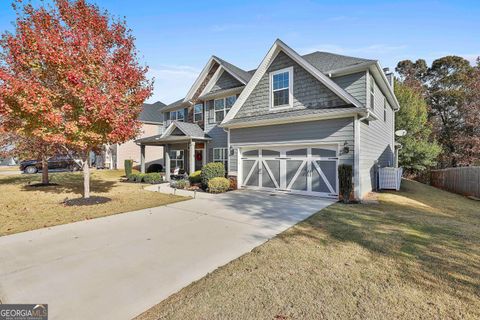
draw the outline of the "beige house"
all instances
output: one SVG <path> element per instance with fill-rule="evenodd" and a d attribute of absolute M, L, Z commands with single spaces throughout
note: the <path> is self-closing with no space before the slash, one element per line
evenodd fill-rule
<path fill-rule="evenodd" d="M 141 134 L 136 139 L 157 135 L 162 133 L 163 119 L 161 109 L 166 105 L 159 101 L 152 104 L 144 104 L 143 109 L 138 119 L 142 122 Z M 112 163 L 114 168 L 120 169 L 124 169 L 124 161 L 130 159 L 134 161 L 134 167 L 140 167 L 140 159 L 141 153 L 140 146 L 135 143 L 134 139 L 123 144 L 114 146 L 112 148 Z M 157 164 L 164 165 L 163 156 L 163 147 L 150 147 L 146 155 L 145 162 L 145 166 L 147 170 L 150 165 Z"/>

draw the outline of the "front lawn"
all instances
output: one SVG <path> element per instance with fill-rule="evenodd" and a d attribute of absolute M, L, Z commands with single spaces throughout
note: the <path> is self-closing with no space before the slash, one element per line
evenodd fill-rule
<path fill-rule="evenodd" d="M 382 193 L 379 197 L 379 204 L 352 205 L 334 204 L 236 260 L 220 268 L 165 300 L 138 317 L 143 320 L 152 319 L 480 319 L 480 203 L 463 197 L 411 181 L 403 181 L 402 192 Z"/>
<path fill-rule="evenodd" d="M 41 175 L 12 175 L 0 176 L 0 236 L 25 231 L 83 220 L 96 218 L 124 212 L 159 206 L 183 200 L 187 198 L 142 190 L 145 184 L 136 184 L 119 182 L 124 171 L 105 170 L 92 172 L 91 185 L 92 197 L 97 197 L 106 202 L 89 205 L 68 205 L 69 201 L 80 198 L 83 190 L 83 176 L 81 172 L 73 173 L 54 173 L 50 175 L 51 182 L 59 184 L 57 186 L 39 187 L 33 187 L 28 185 L 40 181 Z"/>

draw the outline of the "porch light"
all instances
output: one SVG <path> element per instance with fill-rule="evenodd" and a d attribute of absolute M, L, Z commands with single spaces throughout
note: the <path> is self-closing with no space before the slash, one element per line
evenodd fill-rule
<path fill-rule="evenodd" d="M 345 154 L 348 154 L 350 150 L 348 143 L 348 141 L 345 141 L 343 147 L 343 152 L 341 153 Z"/>
<path fill-rule="evenodd" d="M 234 154 L 234 148 L 232 147 L 230 147 L 229 152 L 230 156 L 233 156 Z"/>

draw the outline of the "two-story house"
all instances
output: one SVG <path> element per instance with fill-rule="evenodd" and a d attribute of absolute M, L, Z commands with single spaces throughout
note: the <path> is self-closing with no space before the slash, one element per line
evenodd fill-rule
<path fill-rule="evenodd" d="M 394 114 L 399 108 L 393 89 L 393 79 L 391 74 L 386 74 L 377 61 L 322 52 L 300 55 L 281 41 L 277 39 L 256 70 L 245 71 L 215 56 L 210 59 L 185 97 L 163 108 L 165 122 L 163 134 L 137 140 L 145 158 L 145 146 L 163 146 L 167 180 L 172 169 L 177 167 L 190 172 L 201 168 L 203 164 L 211 161 L 224 163 L 228 171 L 228 175 L 236 178 L 239 187 L 330 197 L 338 197 L 338 165 L 343 163 L 352 165 L 354 170 L 354 196 L 359 199 L 376 186 L 376 171 L 379 166 L 393 166 L 395 157 L 394 124 Z"/>

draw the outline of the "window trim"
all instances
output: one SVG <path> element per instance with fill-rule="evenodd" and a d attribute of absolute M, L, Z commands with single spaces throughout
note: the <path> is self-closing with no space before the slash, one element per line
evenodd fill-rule
<path fill-rule="evenodd" d="M 370 75 L 370 81 L 369 85 L 370 89 L 370 106 L 369 106 L 372 111 L 376 110 L 375 109 L 375 80 L 371 74 Z"/>
<path fill-rule="evenodd" d="M 294 70 L 292 65 L 291 67 L 289 67 L 273 71 L 269 73 L 269 110 L 279 110 L 293 108 L 293 85 L 294 81 L 293 72 Z M 284 105 L 276 106 L 273 105 L 274 101 L 273 92 L 274 94 L 273 85 L 273 77 L 278 74 L 282 73 L 286 73 L 284 72 L 288 72 L 289 76 L 289 84 L 288 88 L 289 92 L 288 91 L 289 99 L 289 103 Z M 281 89 L 278 89 L 275 91 L 280 90 L 284 90 L 285 88 Z"/>
<path fill-rule="evenodd" d="M 227 169 L 228 161 L 228 148 L 213 148 L 213 162 L 222 162 Z M 220 159 L 215 157 L 215 152 L 216 150 L 220 150 L 221 157 Z"/>
<path fill-rule="evenodd" d="M 384 97 L 384 106 L 383 110 L 384 122 L 388 121 L 387 120 L 387 99 L 388 98 Z"/>
<path fill-rule="evenodd" d="M 180 170 L 185 170 L 185 150 L 183 149 L 171 149 L 173 150 L 169 150 L 170 164 L 170 170 L 174 170 L 177 165 L 173 166 L 171 165 L 172 161 L 174 161 L 176 165 L 180 160 L 183 164 L 183 168 L 180 168 Z M 172 152 L 178 152 L 176 151 L 181 151 L 182 153 L 182 159 L 177 159 L 175 156 L 174 160 L 172 157 Z"/>
<path fill-rule="evenodd" d="M 194 108 L 193 113 L 194 113 L 193 116 L 194 123 L 200 122 L 203 121 L 204 117 L 204 104 L 202 103 L 196 103 L 193 108 Z M 195 108 L 197 107 L 195 106 L 201 106 L 201 110 L 200 112 L 196 112 Z M 196 120 L 197 115 L 200 115 L 201 117 L 200 119 Z"/>
<path fill-rule="evenodd" d="M 224 121 L 223 120 L 231 109 L 233 105 L 228 109 L 227 110 L 226 103 L 227 99 L 233 97 L 235 97 L 235 103 L 237 99 L 237 96 L 235 95 L 231 95 L 226 97 L 215 99 L 213 99 L 213 111 L 214 109 L 213 117 L 213 121 L 214 123 L 218 123 L 221 122 L 221 121 L 217 121 L 216 114 L 216 113 L 221 111 L 223 110 L 224 113 L 222 121 Z M 215 109 L 215 102 L 222 100 L 223 100 L 223 109 L 219 109 Z"/>

